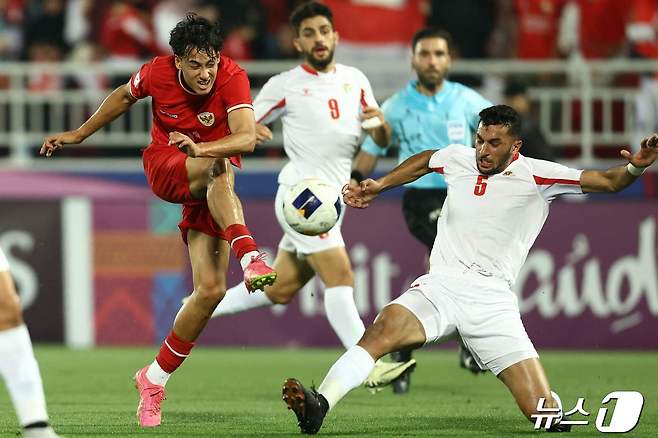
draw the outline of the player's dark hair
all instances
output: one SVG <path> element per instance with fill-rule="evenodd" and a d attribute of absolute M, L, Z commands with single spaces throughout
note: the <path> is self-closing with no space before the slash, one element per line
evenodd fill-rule
<path fill-rule="evenodd" d="M 450 33 L 445 30 L 431 27 L 427 27 L 419 30 L 413 35 L 411 47 L 414 53 L 417 44 L 421 39 L 430 38 L 440 38 L 446 41 L 449 51 L 453 45 L 453 41 Z"/>
<path fill-rule="evenodd" d="M 182 57 L 188 54 L 195 49 L 200 52 L 204 52 L 211 57 L 222 49 L 223 45 L 223 39 L 221 35 L 220 27 L 218 23 L 212 23 L 206 19 L 190 12 L 182 21 L 178 22 L 170 34 L 170 38 L 169 43 L 175 55 Z"/>
<path fill-rule="evenodd" d="M 484 109 L 479 113 L 480 121 L 484 126 L 497 125 L 502 125 L 508 127 L 508 133 L 515 138 L 519 138 L 521 131 L 521 118 L 517 111 L 506 105 L 496 105 Z"/>
<path fill-rule="evenodd" d="M 316 1 L 310 1 L 301 4 L 293 10 L 290 16 L 290 24 L 296 36 L 298 36 L 300 32 L 300 27 L 303 20 L 317 16 L 323 16 L 330 22 L 333 29 L 333 13 L 329 7 Z"/>

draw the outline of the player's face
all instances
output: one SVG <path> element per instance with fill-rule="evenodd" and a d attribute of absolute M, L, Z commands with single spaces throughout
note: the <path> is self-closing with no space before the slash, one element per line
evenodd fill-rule
<path fill-rule="evenodd" d="M 176 66 L 182 73 L 186 85 L 196 94 L 206 94 L 210 92 L 216 78 L 218 68 L 219 54 L 215 53 L 209 54 L 204 51 L 200 51 L 193 49 L 188 53 L 181 57 L 176 56 L 175 59 Z"/>
<path fill-rule="evenodd" d="M 476 162 L 479 172 L 485 175 L 492 175 L 502 172 L 511 162 L 515 154 L 519 151 L 521 144 L 521 140 L 510 135 L 508 131 L 508 127 L 503 125 L 483 125 L 481 122 L 476 133 L 475 150 L 476 148 Z"/>
<path fill-rule="evenodd" d="M 334 30 L 332 25 L 326 17 L 322 16 L 315 16 L 302 21 L 299 28 L 299 36 L 294 39 L 293 43 L 298 52 L 302 53 L 306 62 L 312 67 L 319 71 L 324 71 L 333 67 L 334 52 L 338 39 L 338 33 Z"/>
<path fill-rule="evenodd" d="M 415 46 L 412 58 L 412 67 L 416 72 L 420 83 L 426 88 L 433 90 L 440 86 L 450 68 L 451 62 L 448 45 L 445 39 L 437 37 L 429 37 L 418 40 Z"/>

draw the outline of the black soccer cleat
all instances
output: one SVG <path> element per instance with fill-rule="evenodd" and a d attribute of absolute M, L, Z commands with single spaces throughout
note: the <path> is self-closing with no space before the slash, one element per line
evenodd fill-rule
<path fill-rule="evenodd" d="M 309 391 L 297 379 L 289 378 L 284 383 L 282 391 L 282 397 L 288 408 L 294 412 L 297 418 L 301 432 L 307 434 L 316 434 L 320 429 L 329 407 L 327 400 L 312 387 Z"/>
<path fill-rule="evenodd" d="M 571 430 L 571 424 L 567 424 L 557 423 L 556 424 L 552 424 L 550 428 L 546 429 L 548 433 L 549 432 L 570 432 Z M 562 420 L 569 420 L 569 417 L 565 416 L 563 416 Z"/>
<path fill-rule="evenodd" d="M 459 361 L 460 367 L 465 369 L 476 375 L 480 373 L 484 373 L 487 371 L 480 368 L 475 359 L 471 353 L 464 345 L 460 343 L 459 348 Z"/>
<path fill-rule="evenodd" d="M 409 392 L 410 386 L 410 382 L 411 370 L 406 370 L 408 371 L 403 372 L 399 377 L 392 382 L 393 392 L 396 394 L 404 394 Z"/>
<path fill-rule="evenodd" d="M 415 366 L 407 370 L 403 373 L 391 383 L 393 390 L 394 394 L 406 394 L 410 389 L 410 378 L 411 374 L 415 367 Z M 407 350 L 405 351 L 397 351 L 390 354 L 393 361 L 400 362 L 405 362 L 409 361 L 412 357 L 412 350 Z"/>

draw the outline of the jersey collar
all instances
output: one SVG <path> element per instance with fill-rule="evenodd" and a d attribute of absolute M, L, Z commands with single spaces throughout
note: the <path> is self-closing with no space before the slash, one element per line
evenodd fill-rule
<path fill-rule="evenodd" d="M 311 67 L 303 63 L 300 66 L 303 70 L 310 74 L 317 76 L 320 76 L 336 72 L 336 66 L 329 72 L 323 73 L 319 72 Z"/>
<path fill-rule="evenodd" d="M 413 79 L 415 80 L 410 80 L 407 86 L 407 92 L 416 99 L 422 102 L 429 103 L 437 103 L 441 101 L 447 92 L 452 86 L 452 82 L 444 79 L 442 87 L 440 91 L 432 96 L 427 96 L 419 92 L 417 89 L 418 79 Z"/>
<path fill-rule="evenodd" d="M 177 69 L 177 75 L 179 84 L 184 91 L 194 96 L 206 96 L 193 92 L 185 83 L 182 74 L 181 70 Z M 212 93 L 217 83 L 219 73 L 221 64 L 221 57 L 218 56 L 218 68 L 214 83 L 209 94 L 213 94 Z"/>
<path fill-rule="evenodd" d="M 196 96 L 199 95 L 190 89 L 188 87 L 184 82 L 184 81 L 181 70 L 177 70 L 178 82 L 182 89 L 189 94 Z"/>

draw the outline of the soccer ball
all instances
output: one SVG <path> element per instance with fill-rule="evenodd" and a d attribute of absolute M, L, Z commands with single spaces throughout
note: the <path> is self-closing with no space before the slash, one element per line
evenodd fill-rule
<path fill-rule="evenodd" d="M 338 191 L 329 183 L 319 178 L 307 178 L 292 186 L 285 194 L 283 204 L 283 212 L 286 222 L 296 231 L 304 235 L 315 236 L 328 232 L 336 223 L 340 216 L 342 206 Z"/>

